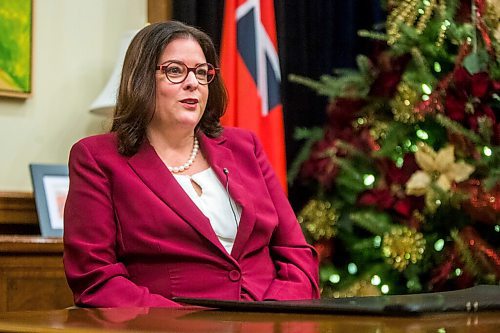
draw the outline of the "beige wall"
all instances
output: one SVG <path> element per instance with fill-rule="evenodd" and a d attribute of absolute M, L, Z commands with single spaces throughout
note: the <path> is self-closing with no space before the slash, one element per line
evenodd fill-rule
<path fill-rule="evenodd" d="M 110 122 L 105 118 L 90 114 L 88 110 L 89 106 L 104 86 L 113 68 L 120 44 L 120 39 L 125 31 L 143 28 L 147 20 L 147 0 L 34 0 L 33 95 L 25 100 L 11 99 L 0 97 L 0 191 L 32 191 L 30 176 L 28 167 L 29 163 L 66 163 L 70 146 L 80 138 L 105 131 Z"/>

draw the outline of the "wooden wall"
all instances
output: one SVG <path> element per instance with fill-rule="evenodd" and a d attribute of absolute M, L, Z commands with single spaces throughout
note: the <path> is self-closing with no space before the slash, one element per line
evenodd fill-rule
<path fill-rule="evenodd" d="M 172 18 L 172 4 L 173 0 L 148 0 L 148 22 L 151 23 L 159 22 L 168 20 Z"/>

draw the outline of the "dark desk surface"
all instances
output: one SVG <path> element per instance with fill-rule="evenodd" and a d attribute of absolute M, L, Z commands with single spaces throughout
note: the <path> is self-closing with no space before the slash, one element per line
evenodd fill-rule
<path fill-rule="evenodd" d="M 424 332 L 449 333 L 471 332 L 478 333 L 500 332 L 500 312 L 460 313 L 435 314 L 418 317 L 400 317 L 302 314 L 225 312 L 209 310 L 201 310 L 197 308 L 173 309 L 149 308 L 124 308 L 120 309 L 73 309 L 25 312 L 8 312 L 0 313 L 0 332 L 59 332 L 63 330 L 67 332 L 180 332 L 202 332 L 225 333 L 239 332 L 258 333 L 320 333 L 324 332 L 339 333 L 376 333 L 399 332 L 415 333 Z"/>

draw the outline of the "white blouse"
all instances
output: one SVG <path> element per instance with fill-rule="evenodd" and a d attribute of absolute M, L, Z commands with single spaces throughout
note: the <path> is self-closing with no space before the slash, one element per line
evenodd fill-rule
<path fill-rule="evenodd" d="M 229 254 L 231 253 L 241 216 L 241 207 L 234 202 L 227 191 L 225 186 L 218 179 L 211 167 L 207 169 L 192 175 L 181 175 L 173 174 L 175 178 L 191 199 L 209 220 L 212 227 L 219 240 Z M 198 195 L 191 182 L 191 180 L 201 187 L 201 195 Z"/>

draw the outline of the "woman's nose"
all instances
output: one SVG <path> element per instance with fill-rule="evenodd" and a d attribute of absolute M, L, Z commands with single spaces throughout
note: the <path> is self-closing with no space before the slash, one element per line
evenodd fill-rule
<path fill-rule="evenodd" d="M 195 75 L 195 73 L 190 71 L 187 76 L 184 82 L 185 87 L 189 89 L 192 89 L 197 87 L 199 83 Z"/>

